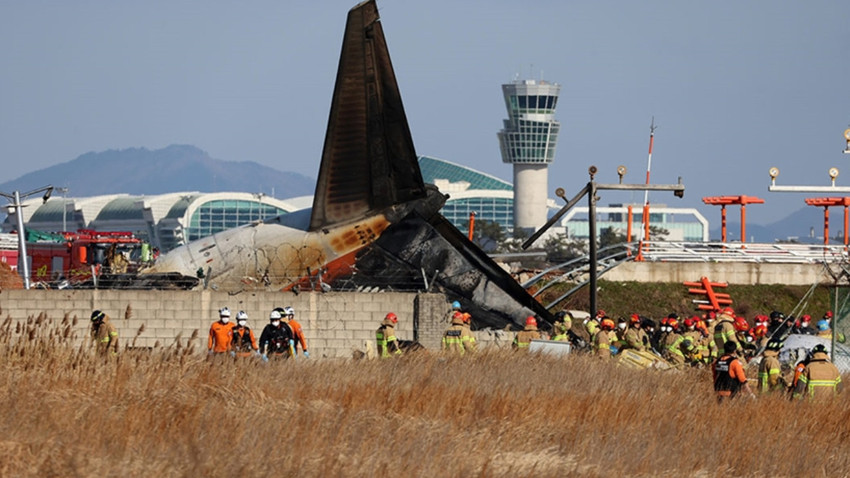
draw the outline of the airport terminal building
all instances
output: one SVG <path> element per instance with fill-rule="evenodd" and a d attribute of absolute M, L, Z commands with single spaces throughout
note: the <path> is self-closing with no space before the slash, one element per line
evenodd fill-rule
<path fill-rule="evenodd" d="M 255 221 L 288 213 L 312 205 L 301 198 L 282 200 L 259 194 L 228 192 L 211 193 L 184 192 L 149 196 L 134 196 L 123 194 L 78 198 L 51 197 L 45 204 L 40 198 L 24 202 L 24 222 L 26 228 L 45 232 L 74 231 L 85 229 L 100 231 L 127 231 L 165 252 L 186 243 L 224 230 Z M 14 208 L 9 207 L 7 219 L 2 223 L 2 232 L 10 232 L 17 229 L 17 219 Z"/>

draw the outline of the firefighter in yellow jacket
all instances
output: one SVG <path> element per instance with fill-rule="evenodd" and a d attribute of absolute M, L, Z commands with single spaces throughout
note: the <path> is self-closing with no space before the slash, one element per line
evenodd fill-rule
<path fill-rule="evenodd" d="M 117 354 L 118 348 L 118 332 L 111 323 L 107 314 L 99 310 L 95 310 L 91 315 L 91 337 L 96 347 L 98 354 L 105 355 L 108 353 Z"/>
<path fill-rule="evenodd" d="M 776 340 L 769 341 L 763 354 L 762 360 L 759 366 L 758 379 L 759 379 L 758 386 L 759 393 L 764 394 L 785 389 L 785 384 L 781 380 L 781 365 L 778 359 L 778 355 L 783 342 Z"/>
<path fill-rule="evenodd" d="M 593 341 L 594 351 L 596 355 L 604 359 L 609 359 L 611 356 L 611 346 L 616 340 L 616 334 L 614 333 L 615 325 L 613 320 L 607 317 L 605 317 L 601 320 L 600 329 L 596 334 Z"/>
<path fill-rule="evenodd" d="M 812 348 L 812 357 L 800 376 L 794 391 L 794 398 L 800 398 L 807 397 L 812 400 L 822 400 L 831 398 L 840 393 L 842 387 L 840 374 L 837 368 L 829 360 L 826 347 L 821 343 Z"/>
<path fill-rule="evenodd" d="M 391 311 L 385 317 L 380 326 L 376 331 L 377 352 L 379 357 L 384 358 L 389 358 L 392 356 L 399 356 L 403 354 L 398 340 L 395 334 L 394 328 L 398 321 L 397 315 Z"/>
<path fill-rule="evenodd" d="M 442 339 L 441 346 L 442 350 L 458 354 L 463 355 L 467 352 L 472 352 L 475 348 L 475 339 L 469 328 L 465 327 L 464 314 L 457 310 L 453 315 L 451 322 L 451 326 L 445 331 Z"/>
<path fill-rule="evenodd" d="M 568 333 L 572 326 L 572 315 L 566 311 L 561 311 L 556 314 L 556 320 L 553 325 L 553 331 L 550 340 L 555 341 L 569 341 Z"/>
<path fill-rule="evenodd" d="M 735 318 L 734 311 L 731 307 L 727 307 L 722 310 L 714 327 L 714 338 L 717 350 L 725 350 L 725 343 L 730 341 L 735 343 L 737 349 L 740 353 L 741 347 L 736 332 L 734 318 Z"/>
<path fill-rule="evenodd" d="M 532 339 L 540 339 L 541 337 L 540 333 L 537 328 L 537 322 L 534 316 L 530 316 L 526 318 L 524 329 L 516 334 L 512 346 L 514 349 L 527 351 Z"/>

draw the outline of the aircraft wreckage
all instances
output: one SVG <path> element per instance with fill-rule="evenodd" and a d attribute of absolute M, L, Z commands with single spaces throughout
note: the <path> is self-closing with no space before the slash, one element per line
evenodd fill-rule
<path fill-rule="evenodd" d="M 369 0 L 354 7 L 348 14 L 318 179 L 312 208 L 224 231 L 179 247 L 160 257 L 145 274 L 178 273 L 193 277 L 202 270 L 206 287 L 229 292 L 259 288 L 275 290 L 333 290 L 348 286 L 381 287 L 402 282 L 427 284 L 428 290 L 444 292 L 452 300 L 459 300 L 471 313 L 476 327 L 522 326 L 526 317 L 534 314 L 545 324 L 552 322 L 552 315 L 509 275 L 438 212 L 448 197 L 423 181 L 375 1 Z"/>

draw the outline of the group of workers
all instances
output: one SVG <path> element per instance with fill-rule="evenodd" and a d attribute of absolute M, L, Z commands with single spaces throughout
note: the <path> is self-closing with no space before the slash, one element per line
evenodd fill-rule
<path fill-rule="evenodd" d="M 295 311 L 291 306 L 274 308 L 269 315 L 269 322 L 262 331 L 258 342 L 252 329 L 247 325 L 248 317 L 244 311 L 239 311 L 236 315 L 236 323 L 230 322 L 231 312 L 228 307 L 224 307 L 219 310 L 219 319 L 211 324 L 208 342 L 208 353 L 213 356 L 220 355 L 229 355 L 235 357 L 248 357 L 255 355 L 267 361 L 271 358 L 286 358 L 295 357 L 300 352 L 306 358 L 310 358 L 302 327 L 295 319 Z"/>
<path fill-rule="evenodd" d="M 719 310 L 681 320 L 673 312 L 658 322 L 636 314 L 615 321 L 602 310 L 584 320 L 581 327 L 573 327 L 571 314 L 565 311 L 557 313 L 550 335 L 544 337 L 533 315 L 527 318 L 523 330 L 516 333 L 512 345 L 516 350 L 528 349 L 532 340 L 546 338 L 555 341 L 569 341 L 578 349 L 586 349 L 605 360 L 628 349 L 652 353 L 679 367 L 711 367 L 718 401 L 743 394 L 753 394 L 744 371 L 746 363 L 760 355 L 757 390 L 763 394 L 785 391 L 794 398 L 808 397 L 815 399 L 840 393 L 842 387 L 840 372 L 829 360 L 827 347 L 818 344 L 797 360 L 793 370 L 784 370 L 778 359 L 785 338 L 792 334 L 814 335 L 832 339 L 832 312 L 828 310 L 813 329 L 808 314 L 796 319 L 775 311 L 768 315 L 755 315 L 752 326 L 729 306 Z M 227 306 L 219 309 L 219 319 L 210 326 L 208 349 L 210 355 L 229 355 L 234 357 L 289 358 L 300 354 L 310 357 L 301 325 L 295 319 L 295 310 L 288 306 L 273 309 L 258 341 L 247 323 L 248 317 L 244 310 L 237 313 L 235 323 L 230 322 L 231 312 Z M 443 334 L 441 345 L 443 351 L 462 355 L 477 351 L 476 337 L 471 330 L 471 317 L 456 300 L 449 311 L 450 325 Z M 118 333 L 106 313 L 96 309 L 91 316 L 91 337 L 99 354 L 116 354 L 118 350 Z M 378 357 L 386 358 L 403 354 L 402 342 L 396 336 L 397 315 L 391 312 L 386 315 L 376 333 Z M 843 334 L 835 338 L 843 343 Z"/>
<path fill-rule="evenodd" d="M 752 394 L 744 370 L 745 365 L 759 355 L 763 356 L 759 363 L 758 392 L 763 393 L 787 392 L 794 398 L 809 397 L 813 399 L 837 394 L 841 389 L 841 378 L 838 369 L 829 361 L 827 347 L 818 344 L 801 357 L 793 370 L 783 370 L 777 357 L 785 339 L 792 334 L 814 335 L 828 339 L 832 338 L 832 311 L 827 311 L 817 324 L 817 331 L 811 327 L 811 316 L 805 315 L 797 319 L 775 311 L 768 315 L 756 315 L 752 327 L 745 318 L 737 315 L 731 307 L 687 318 L 680 322 L 678 314 L 672 313 L 657 322 L 636 314 L 615 321 L 602 310 L 583 321 L 583 327 L 572 330 L 570 314 L 562 312 L 558 314 L 550 340 L 570 340 L 579 348 L 589 348 L 592 353 L 605 359 L 629 349 L 653 353 L 677 367 L 696 366 L 711 367 L 718 399 L 737 396 L 741 392 Z M 533 317 L 529 317 L 524 331 L 518 332 L 516 341 L 522 342 L 530 331 L 538 334 Z M 835 338 L 841 343 L 845 340 L 842 334 Z"/>

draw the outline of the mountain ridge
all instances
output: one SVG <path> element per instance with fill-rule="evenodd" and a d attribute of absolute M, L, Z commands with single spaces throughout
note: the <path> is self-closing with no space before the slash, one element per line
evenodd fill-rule
<path fill-rule="evenodd" d="M 311 195 L 314 191 L 315 179 L 296 173 L 282 171 L 250 161 L 230 161 L 213 158 L 205 151 L 192 145 L 174 144 L 154 150 L 143 147 L 112 149 L 100 152 L 87 152 L 71 160 L 25 174 L 16 179 L 0 183 L 0 191 L 27 191 L 51 184 L 57 187 L 69 187 L 68 197 L 83 197 L 123 193 L 135 195 L 152 195 L 186 191 L 213 192 L 235 191 L 240 192 L 255 192 L 283 198 Z"/>

